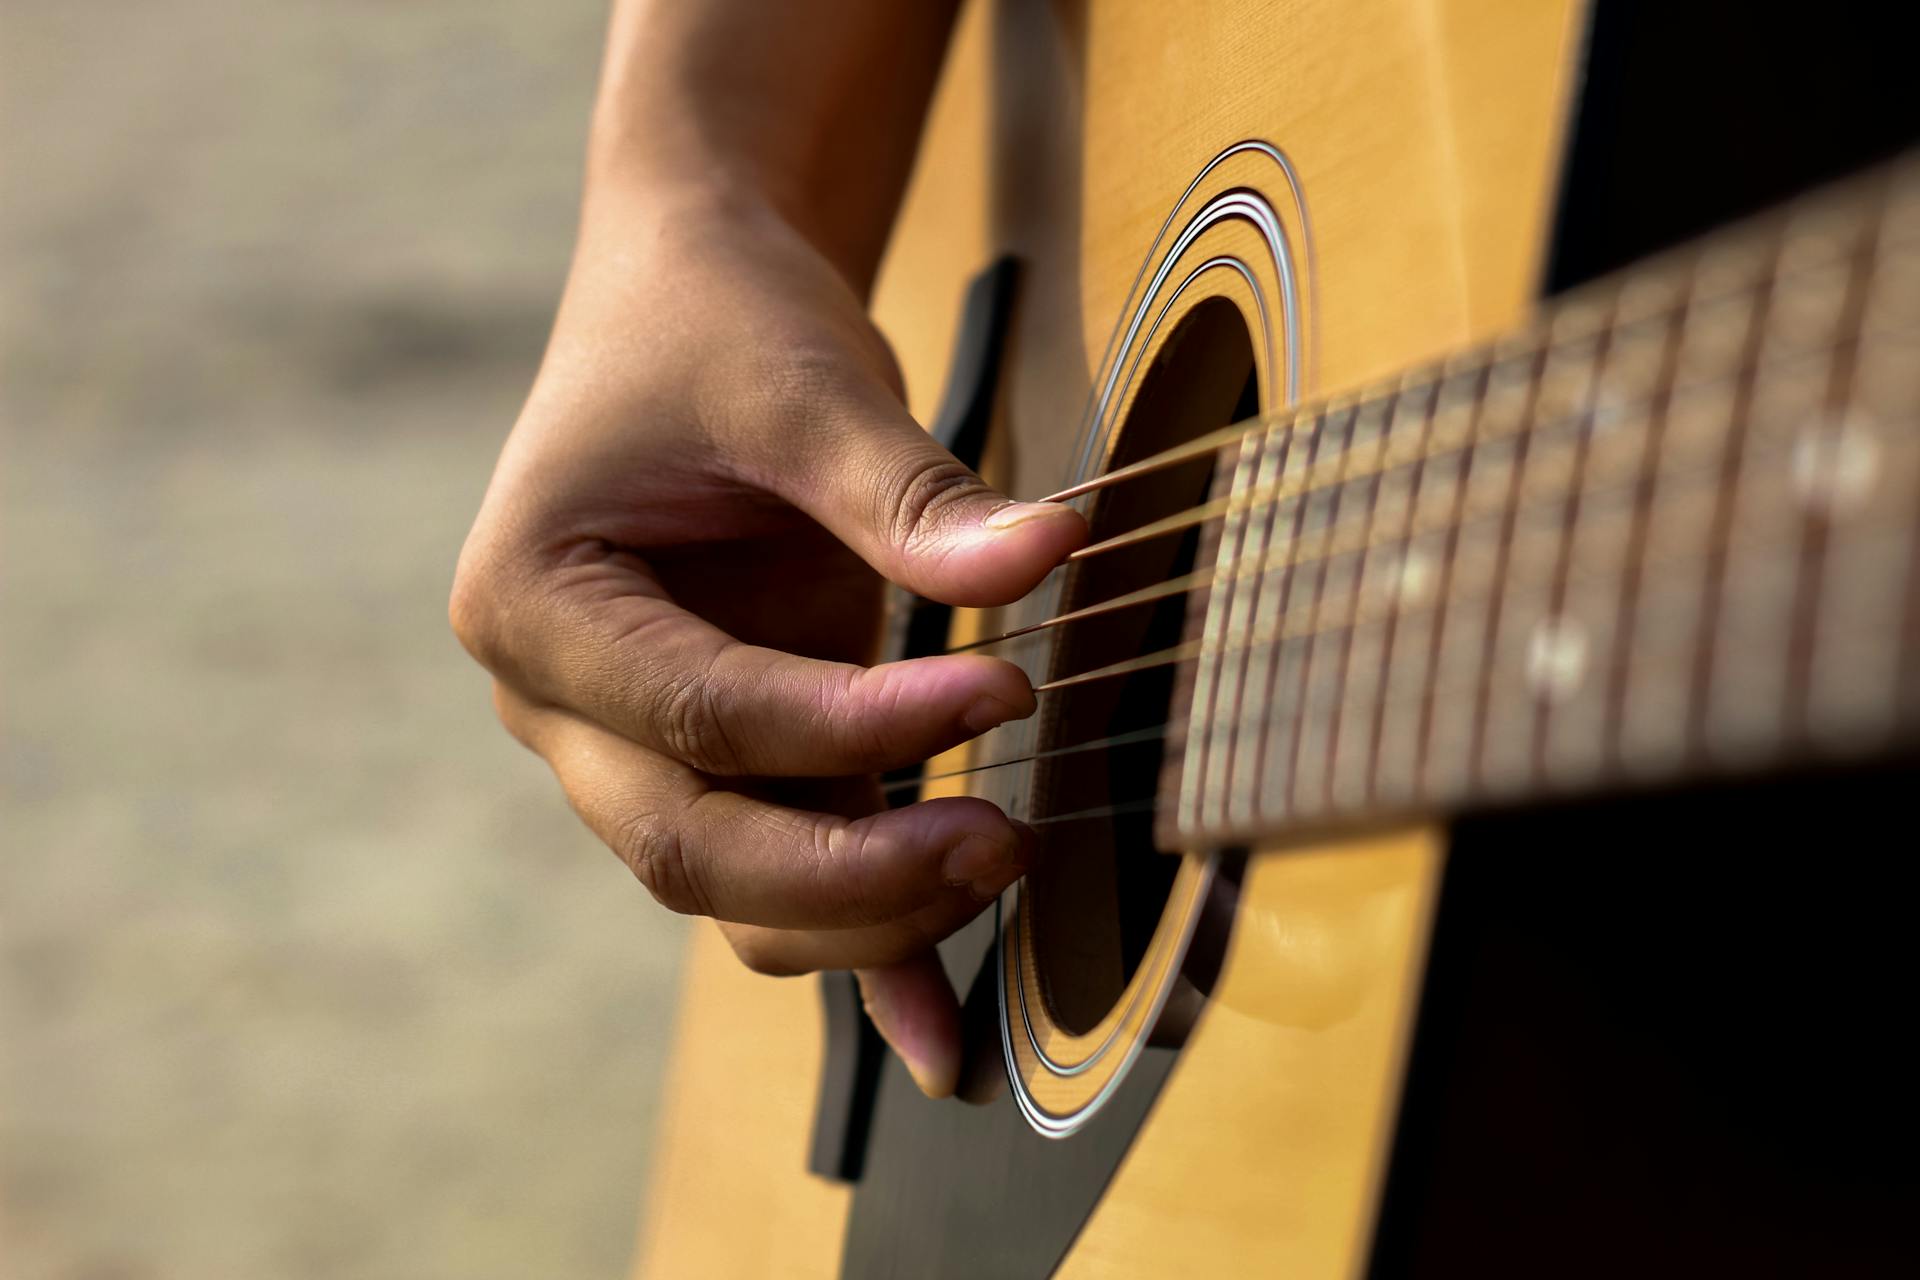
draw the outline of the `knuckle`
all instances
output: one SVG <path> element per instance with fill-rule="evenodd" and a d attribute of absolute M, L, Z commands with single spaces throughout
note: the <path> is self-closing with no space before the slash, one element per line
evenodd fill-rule
<path fill-rule="evenodd" d="M 945 508 L 954 502 L 985 490 L 985 486 L 969 468 L 952 457 L 943 455 L 928 456 L 917 448 L 914 457 L 904 458 L 892 467 L 880 491 L 887 496 L 888 508 L 886 516 L 896 546 L 910 546 L 934 530 Z"/>
<path fill-rule="evenodd" d="M 643 811 L 629 815 L 620 822 L 611 843 L 616 853 L 653 897 L 666 908 L 680 914 L 709 915 L 703 895 L 699 892 L 688 855 L 687 843 L 678 829 L 653 812 Z"/>
<path fill-rule="evenodd" d="M 659 690 L 652 720 L 671 756 L 703 772 L 719 775 L 736 775 L 742 772 L 742 759 L 725 728 L 721 692 L 717 687 L 710 668 L 665 681 Z"/>
<path fill-rule="evenodd" d="M 840 750 L 863 765 L 879 768 L 890 762 L 893 739 L 890 729 L 897 719 L 903 691 L 898 671 L 886 668 L 853 668 L 827 686 L 821 721 L 835 737 Z"/>
<path fill-rule="evenodd" d="M 498 558 L 470 546 L 462 554 L 455 574 L 448 605 L 449 624 L 458 641 L 479 662 L 490 669 L 497 666 L 500 656 L 500 611 L 498 605 L 501 573 Z"/>
<path fill-rule="evenodd" d="M 820 823 L 814 830 L 813 871 L 822 886 L 831 886 L 834 897 L 838 899 L 848 921 L 860 925 L 879 923 L 886 917 L 873 900 L 871 878 L 867 873 L 867 858 L 876 850 L 869 823 L 863 821 L 845 824 Z"/>

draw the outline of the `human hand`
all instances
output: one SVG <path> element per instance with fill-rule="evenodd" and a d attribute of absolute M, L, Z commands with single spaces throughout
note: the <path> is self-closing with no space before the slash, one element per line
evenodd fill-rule
<path fill-rule="evenodd" d="M 877 640 L 882 578 L 951 605 L 988 606 L 1020 598 L 1086 536 L 1083 520 L 1069 507 L 1012 503 L 954 460 L 907 415 L 893 358 L 842 274 L 765 202 L 703 186 L 616 190 L 588 203 L 579 253 L 538 380 L 508 442 L 461 557 L 450 610 L 456 634 L 495 677 L 495 703 L 508 730 L 549 762 L 574 808 L 666 907 L 716 918 L 743 962 L 766 974 L 857 968 L 875 1022 L 929 1094 L 950 1093 L 958 1070 L 958 1009 L 932 947 L 1022 874 L 1033 838 L 983 799 L 949 798 L 885 810 L 873 774 L 935 753 L 1035 708 L 1026 675 L 998 658 L 957 654 L 868 667 Z"/>

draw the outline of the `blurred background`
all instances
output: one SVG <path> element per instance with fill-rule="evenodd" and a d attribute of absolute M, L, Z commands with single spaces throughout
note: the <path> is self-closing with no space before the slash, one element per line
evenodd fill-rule
<path fill-rule="evenodd" d="M 599 0 L 0 1 L 0 965 L 0 1275 L 25 1278 L 618 1276 L 629 1260 L 683 933 L 573 821 L 544 769 L 493 723 L 484 679 L 448 634 L 444 602 L 458 545 L 535 366 L 565 267 L 605 5 Z"/>

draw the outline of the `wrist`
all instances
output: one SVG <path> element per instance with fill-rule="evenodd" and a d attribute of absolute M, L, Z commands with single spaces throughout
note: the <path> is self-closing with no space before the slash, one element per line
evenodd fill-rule
<path fill-rule="evenodd" d="M 780 173 L 770 173 L 752 159 L 716 149 L 692 160 L 651 148 L 595 147 L 598 154 L 589 164 L 583 201 L 582 246 L 594 252 L 611 247 L 622 253 L 681 242 L 684 235 L 789 239 L 812 250 L 834 269 L 857 296 L 865 297 L 876 264 L 857 239 L 849 240 L 846 223 L 808 198 L 800 182 Z"/>
<path fill-rule="evenodd" d="M 770 238 L 806 243 L 783 209 L 753 175 L 717 163 L 695 170 L 624 165 L 590 174 L 583 199 L 578 259 L 604 267 L 615 261 L 647 269 L 660 253 L 681 258 L 705 245 L 763 242 Z"/>

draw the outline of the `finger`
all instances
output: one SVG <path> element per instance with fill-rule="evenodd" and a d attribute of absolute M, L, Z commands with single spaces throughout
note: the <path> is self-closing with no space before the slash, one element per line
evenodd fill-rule
<path fill-rule="evenodd" d="M 882 925 L 967 894 L 987 899 L 1019 875 L 1033 842 L 991 804 L 974 798 L 942 798 L 853 820 L 770 803 L 711 785 L 701 774 L 570 713 L 532 704 L 503 684 L 495 696 L 509 730 L 548 760 L 570 802 L 589 827 L 621 857 L 656 898 L 672 910 L 782 929 L 844 930 Z"/>
<path fill-rule="evenodd" d="M 923 940 L 896 955 L 860 963 L 856 973 L 867 1015 L 926 1095 L 937 1098 L 953 1094 L 959 1073 L 962 1034 L 958 1002 L 931 941 Z M 804 957 L 815 954 L 815 945 L 839 934 L 788 931 L 724 924 L 720 928 L 742 961 L 755 971 L 777 976 L 856 966 L 843 963 L 810 964 Z M 877 931 L 853 930 L 840 933 L 861 934 Z"/>
<path fill-rule="evenodd" d="M 1013 865 L 983 884 L 962 888 L 955 885 L 921 909 L 882 924 L 856 928 L 795 930 L 726 923 L 722 927 L 740 960 L 756 972 L 776 976 L 788 976 L 825 970 L 842 970 L 891 966 L 925 951 L 972 920 L 1023 873 L 1023 865 Z"/>
<path fill-rule="evenodd" d="M 725 776 L 816 776 L 876 772 L 927 758 L 1000 723 L 1032 714 L 1036 704 L 1026 674 L 1009 662 L 981 655 L 943 655 L 871 668 L 806 658 L 740 642 L 673 603 L 634 556 L 611 551 L 584 554 L 557 568 L 542 591 L 479 591 L 462 603 L 461 636 L 488 667 L 548 702 L 576 710 L 621 735 L 709 774 Z"/>
<path fill-rule="evenodd" d="M 961 1051 L 960 1008 L 937 952 L 928 950 L 896 965 L 859 970 L 856 974 L 867 1013 L 882 1037 L 900 1058 L 923 1093 L 930 1098 L 950 1097 L 958 1083 Z"/>
<path fill-rule="evenodd" d="M 848 389 L 829 408 L 812 407 L 801 430 L 806 442 L 793 456 L 801 460 L 769 479 L 778 492 L 820 522 L 887 578 L 920 594 L 955 605 L 984 606 L 1008 603 L 1026 594 L 1087 537 L 1087 525 L 1077 511 L 1059 504 L 1016 503 L 986 484 L 915 423 L 882 386 Z"/>

